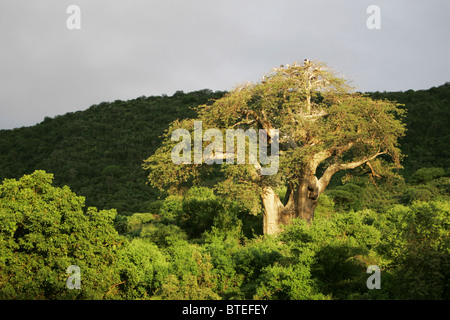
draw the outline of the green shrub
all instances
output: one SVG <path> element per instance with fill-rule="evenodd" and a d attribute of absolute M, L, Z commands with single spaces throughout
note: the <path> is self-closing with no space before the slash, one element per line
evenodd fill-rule
<path fill-rule="evenodd" d="M 411 186 L 405 189 L 402 198 L 402 203 L 407 204 L 411 204 L 415 201 L 430 201 L 435 199 L 440 196 L 439 191 L 437 188 L 430 185 L 419 185 L 417 186 Z"/>
<path fill-rule="evenodd" d="M 411 177 L 411 181 L 414 183 L 426 183 L 434 179 L 442 177 L 446 175 L 446 173 L 445 169 L 441 168 L 432 167 L 430 168 L 421 168 L 414 172 L 412 176 Z"/>
<path fill-rule="evenodd" d="M 343 211 L 355 210 L 359 210 L 363 209 L 364 199 L 365 198 L 364 193 L 364 188 L 354 183 L 350 182 L 342 186 L 336 187 L 328 191 L 328 196 L 332 198 L 332 200 L 336 206 L 338 208 Z"/>
<path fill-rule="evenodd" d="M 25 175 L 19 180 L 4 180 L 0 187 L 0 299 L 97 299 L 114 297 L 109 290 L 120 281 L 117 270 L 118 252 L 123 245 L 124 240 L 113 227 L 113 221 L 117 212 L 113 210 L 98 210 L 92 207 L 85 209 L 83 197 L 76 196 L 68 187 L 58 188 L 52 186 L 53 176 L 43 171 L 36 171 L 30 175 Z M 66 287 L 67 268 L 72 265 L 79 266 L 81 273 L 81 290 L 71 290 Z"/>
<path fill-rule="evenodd" d="M 212 227 L 216 218 L 225 211 L 220 199 L 216 197 L 211 189 L 204 187 L 195 187 L 190 189 L 182 203 L 182 212 L 179 223 L 184 230 L 192 237 L 199 237 L 204 232 Z"/>
<path fill-rule="evenodd" d="M 321 195 L 320 196 L 318 200 L 318 204 L 315 210 L 314 215 L 316 219 L 319 218 L 329 218 L 335 211 L 335 205 L 333 199 L 325 193 Z"/>
<path fill-rule="evenodd" d="M 319 288 L 315 280 L 311 278 L 310 268 L 302 264 L 284 266 L 276 264 L 272 266 L 265 267 L 259 279 L 259 283 L 254 298 L 258 300 L 262 299 L 273 300 L 318 300 L 325 299 L 328 298 L 319 292 Z"/>
<path fill-rule="evenodd" d="M 314 284 L 310 292 L 313 297 L 317 292 L 334 299 L 348 299 L 353 293 L 367 290 L 365 283 L 365 270 L 369 264 L 378 264 L 379 258 L 374 250 L 380 241 L 381 233 L 374 224 L 375 215 L 372 211 L 367 210 L 359 212 L 338 213 L 329 219 L 317 219 L 310 225 L 301 219 L 295 219 L 292 224 L 285 228 L 284 232 L 280 235 L 280 239 L 290 251 L 282 265 L 291 268 L 299 268 L 305 272 L 302 281 L 308 286 Z M 290 288 L 286 287 L 287 293 L 278 292 L 277 296 L 288 296 L 292 293 Z M 310 276 L 306 277 L 308 271 Z"/>
<path fill-rule="evenodd" d="M 283 258 L 279 243 L 271 237 L 267 237 L 263 238 L 262 237 L 251 240 L 239 249 L 233 256 L 236 273 L 244 275 L 244 280 L 242 284 L 241 290 L 246 299 L 251 299 L 256 292 L 258 279 L 263 272 L 264 268 L 272 265 L 279 261 Z"/>
<path fill-rule="evenodd" d="M 187 240 L 188 238 L 187 234 L 179 227 L 171 224 L 167 225 L 162 223 L 152 223 L 154 224 L 149 224 L 143 227 L 141 231 L 139 236 L 148 240 L 154 243 L 159 247 L 165 247 L 171 244 L 170 239 L 174 238 L 178 239 Z"/>
<path fill-rule="evenodd" d="M 180 223 L 180 221 L 182 210 L 182 197 L 178 196 L 174 196 L 172 195 L 164 199 L 159 211 L 161 217 L 161 221 L 165 223 Z"/>
<path fill-rule="evenodd" d="M 205 251 L 211 258 L 211 262 L 214 268 L 212 272 L 216 275 L 217 282 L 216 292 L 224 299 L 243 299 L 244 297 L 240 288 L 243 285 L 244 275 L 238 273 L 236 263 L 234 256 L 241 249 L 240 238 L 241 233 L 238 227 L 236 231 L 233 231 L 224 232 L 214 227 L 210 232 L 205 233 L 204 237 L 205 241 L 203 247 Z"/>
<path fill-rule="evenodd" d="M 450 275 L 450 201 L 433 201 L 431 202 L 415 202 L 409 206 L 397 206 L 383 215 L 384 224 L 382 240 L 378 249 L 389 261 L 387 268 L 391 275 L 389 287 L 391 288 L 390 297 L 398 299 L 450 299 Z"/>
<path fill-rule="evenodd" d="M 133 239 L 125 249 L 121 253 L 120 259 L 122 263 L 120 273 L 122 283 L 120 289 L 121 297 L 125 299 L 147 299 L 152 296 L 155 291 L 161 288 L 161 285 L 165 282 L 168 275 L 169 265 L 166 258 L 156 245 L 143 239 Z"/>
<path fill-rule="evenodd" d="M 214 300 L 221 298 L 216 292 L 216 276 L 213 272 L 213 266 L 211 262 L 211 257 L 198 246 L 192 245 L 183 240 L 177 239 L 172 239 L 171 245 L 165 249 L 170 263 L 169 275 L 154 296 L 153 299 L 202 300 Z"/>
<path fill-rule="evenodd" d="M 153 214 L 149 213 L 136 213 L 126 218 L 127 219 L 125 229 L 126 234 L 127 233 L 131 233 L 137 235 L 141 232 L 143 226 L 152 222 L 156 221 L 155 217 Z"/>

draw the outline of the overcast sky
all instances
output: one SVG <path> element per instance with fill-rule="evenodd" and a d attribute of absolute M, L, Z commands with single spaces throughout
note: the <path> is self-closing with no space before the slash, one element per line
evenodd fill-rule
<path fill-rule="evenodd" d="M 172 94 L 179 89 L 187 92 L 203 89 L 228 90 L 245 81 L 257 81 L 274 67 L 306 58 L 320 60 L 351 80 L 359 91 L 397 91 L 425 89 L 450 81 L 450 0 L 348 0 L 280 0 L 12 0 L 0 0 L 0 129 L 8 129 L 40 123 L 46 116 L 54 116 L 85 109 L 99 102 L 131 99 L 141 96 Z M 77 4 L 81 10 L 81 30 L 68 30 L 66 23 L 68 17 L 67 6 Z M 366 11 L 369 5 L 378 5 L 381 10 L 381 29 L 368 29 L 366 22 L 370 15 Z"/>

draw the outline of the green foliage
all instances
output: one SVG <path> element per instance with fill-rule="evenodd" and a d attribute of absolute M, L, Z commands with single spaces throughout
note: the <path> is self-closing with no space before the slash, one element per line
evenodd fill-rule
<path fill-rule="evenodd" d="M 390 285 L 392 289 L 390 297 L 394 297 L 398 299 L 449 299 L 450 277 L 450 202 L 434 201 L 436 202 L 415 202 L 409 207 L 398 205 L 383 216 L 384 220 L 383 236 L 380 250 L 388 260 L 389 271 L 392 275 Z"/>
<path fill-rule="evenodd" d="M 205 252 L 211 256 L 211 261 L 214 267 L 213 272 L 216 278 L 216 292 L 224 299 L 243 299 L 244 297 L 240 288 L 242 285 L 245 277 L 244 274 L 239 273 L 237 269 L 237 262 L 234 257 L 241 248 L 239 239 L 240 237 L 240 231 L 238 227 L 233 231 L 223 232 L 214 227 L 210 232 L 205 233 L 205 242 L 203 246 Z"/>
<path fill-rule="evenodd" d="M 328 194 L 329 194 L 333 201 L 337 206 L 343 210 L 347 211 L 352 210 L 361 210 L 363 207 L 364 202 L 365 204 L 364 189 L 357 184 L 349 182 L 343 185 L 330 190 Z"/>
<path fill-rule="evenodd" d="M 404 191 L 404 193 L 402 199 L 404 203 L 411 204 L 415 201 L 430 201 L 436 198 L 439 194 L 438 188 L 428 185 L 421 185 L 417 186 L 413 186 L 407 187 Z"/>
<path fill-rule="evenodd" d="M 120 258 L 122 263 L 121 266 L 120 276 L 124 284 L 120 288 L 123 299 L 147 299 L 152 296 L 157 289 L 164 283 L 168 274 L 170 265 L 166 260 L 165 256 L 158 248 L 155 244 L 142 239 L 133 239 L 130 243 L 121 253 Z"/>
<path fill-rule="evenodd" d="M 283 257 L 278 244 L 274 239 L 269 238 L 265 239 L 257 238 L 248 243 L 239 250 L 234 256 L 236 267 L 236 271 L 241 274 L 246 275 L 241 289 L 246 298 L 252 298 L 255 294 L 257 289 L 258 279 L 263 273 L 264 268 L 272 265 Z"/>
<path fill-rule="evenodd" d="M 24 176 L 18 181 L 13 179 L 5 180 L 0 187 L 0 298 L 6 299 L 90 299 L 109 298 L 109 288 L 120 280 L 116 272 L 118 251 L 123 245 L 123 240 L 113 227 L 113 220 L 116 214 L 115 210 L 98 210 L 92 207 L 84 209 L 84 198 L 76 196 L 68 187 L 56 188 L 51 185 L 53 176 L 42 171 L 37 171 L 32 174 Z M 78 265 L 82 271 L 82 290 L 67 290 L 66 285 L 66 269 L 71 265 Z"/>
<path fill-rule="evenodd" d="M 411 177 L 412 184 L 407 186 L 403 191 L 402 200 L 403 204 L 411 204 L 415 201 L 429 201 L 443 199 L 449 199 L 450 192 L 450 178 L 446 176 L 446 171 L 442 168 L 419 168 Z"/>
<path fill-rule="evenodd" d="M 122 228 L 122 232 L 125 233 L 139 234 L 141 231 L 144 225 L 149 223 L 155 221 L 156 219 L 154 215 L 150 213 L 137 213 L 125 218 L 127 219 L 125 223 L 124 221 L 124 225 Z"/>
<path fill-rule="evenodd" d="M 139 237 L 144 238 L 154 243 L 160 247 L 165 247 L 171 244 L 170 243 L 171 239 L 178 239 L 187 240 L 188 236 L 186 232 L 176 225 L 170 224 L 168 225 L 160 223 L 154 223 L 143 227 Z"/>
<path fill-rule="evenodd" d="M 421 168 L 416 171 L 411 177 L 411 181 L 415 183 L 423 183 L 430 182 L 431 180 L 445 176 L 446 174 L 445 170 L 442 168 L 438 168 L 432 167 L 434 168 Z"/>
<path fill-rule="evenodd" d="M 192 236 L 201 234 L 205 231 L 210 229 L 223 210 L 223 207 L 218 198 L 217 199 L 212 190 L 204 187 L 191 188 L 182 202 L 182 214 L 180 217 L 180 223 L 183 229 L 187 230 L 188 234 Z"/>
<path fill-rule="evenodd" d="M 182 213 L 182 197 L 178 196 L 170 195 L 172 196 L 169 196 L 164 200 L 159 212 L 160 212 L 161 219 L 163 222 L 172 223 L 177 223 L 178 220 Z"/>
<path fill-rule="evenodd" d="M 327 193 L 323 193 L 319 198 L 317 207 L 315 211 L 315 218 L 320 219 L 325 219 L 330 217 L 335 211 L 335 204 L 332 198 Z"/>
<path fill-rule="evenodd" d="M 170 227 L 173 231 L 178 228 L 187 234 L 191 238 L 197 238 L 205 232 L 210 232 L 213 228 L 217 232 L 225 232 L 239 230 L 239 237 L 245 236 L 250 237 L 256 234 L 260 234 L 261 227 L 261 217 L 249 215 L 247 210 L 241 208 L 238 203 L 220 197 L 214 194 L 214 190 L 206 187 L 193 187 L 183 196 L 170 195 L 164 201 L 160 209 L 159 214 L 161 223 L 167 225 L 166 229 Z"/>
<path fill-rule="evenodd" d="M 257 289 L 254 298 L 256 299 L 281 300 L 322 300 L 328 298 L 321 294 L 315 281 L 311 278 L 311 274 L 309 268 L 302 264 L 297 264 L 284 267 L 285 266 L 277 265 L 271 266 L 263 268 L 263 273 L 260 278 L 260 283 Z"/>
<path fill-rule="evenodd" d="M 155 299 L 198 300 L 211 300 L 220 299 L 220 297 L 215 291 L 216 276 L 212 271 L 213 266 L 209 255 L 203 252 L 203 250 L 182 240 L 174 240 L 171 245 L 167 247 L 166 252 L 169 257 L 170 267 L 170 275 L 155 294 Z"/>
<path fill-rule="evenodd" d="M 407 156 L 402 163 L 405 168 L 405 175 L 409 176 L 418 169 L 424 167 L 437 167 L 448 168 L 450 156 L 448 145 L 450 138 L 450 128 L 447 121 L 450 117 L 450 110 L 448 106 L 450 102 L 450 82 L 438 87 L 433 87 L 427 90 L 410 90 L 403 92 L 378 92 L 368 94 L 375 99 L 388 99 L 405 105 L 407 111 L 405 122 L 408 130 L 407 133 L 400 141 L 403 153 Z"/>
<path fill-rule="evenodd" d="M 336 211 L 336 204 L 326 196 L 322 201 L 322 210 L 312 224 L 296 219 L 277 236 L 262 236 L 246 239 L 242 232 L 243 221 L 238 216 L 237 208 L 222 201 L 209 188 L 193 188 L 185 198 L 170 197 L 156 206 L 168 216 L 183 216 L 183 201 L 191 201 L 190 214 L 195 208 L 204 209 L 202 201 L 215 201 L 223 206 L 213 224 L 196 239 L 189 237 L 174 219 L 162 219 L 159 213 L 138 213 L 116 220 L 115 225 L 121 227 L 125 237 L 119 235 L 114 228 L 115 211 L 84 208 L 84 198 L 76 196 L 68 187 L 52 187 L 52 175 L 37 171 L 18 180 L 5 180 L 0 187 L 0 298 L 8 299 L 244 299 L 449 299 L 450 229 L 450 201 L 415 202 L 410 205 L 397 205 L 386 211 L 377 212 L 367 209 L 356 211 Z M 81 269 L 81 290 L 66 289 L 66 270 L 69 265 L 78 265 Z M 366 285 L 368 275 L 365 271 L 370 264 L 381 267 L 381 289 L 369 290 Z M 433 183 L 442 177 L 427 182 Z"/>
<path fill-rule="evenodd" d="M 362 292 L 367 289 L 365 285 L 365 270 L 366 264 L 377 260 L 376 253 L 373 248 L 378 244 L 381 234 L 372 224 L 375 214 L 369 211 L 334 214 L 331 219 L 316 219 L 313 225 L 309 225 L 302 220 L 296 221 L 282 233 L 281 238 L 289 247 L 290 252 L 287 266 L 301 268 L 305 274 L 311 273 L 309 280 L 312 286 L 309 292 L 314 293 L 321 292 L 322 295 L 336 299 L 347 299 L 356 292 Z"/>

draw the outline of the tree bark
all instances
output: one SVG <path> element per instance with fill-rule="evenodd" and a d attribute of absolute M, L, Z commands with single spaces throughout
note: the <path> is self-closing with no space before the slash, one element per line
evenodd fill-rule
<path fill-rule="evenodd" d="M 319 195 L 315 176 L 305 174 L 299 182 L 298 188 L 293 192 L 294 196 L 295 204 L 294 209 L 295 207 L 293 218 L 301 218 L 311 223 L 314 217 L 314 212 L 318 202 Z"/>
<path fill-rule="evenodd" d="M 264 208 L 263 230 L 264 234 L 277 234 L 280 230 L 280 218 L 283 207 L 283 205 L 280 200 L 278 195 L 274 191 L 271 187 L 265 187 L 262 193 L 262 200 Z"/>
<path fill-rule="evenodd" d="M 312 222 L 314 216 L 314 212 L 318 202 L 319 190 L 316 177 L 313 175 L 308 175 L 306 174 L 299 178 L 296 184 L 292 183 L 289 184 L 284 201 L 284 205 L 280 200 L 279 197 L 272 188 L 267 187 L 263 190 L 262 199 L 264 210 L 264 234 L 275 234 L 283 230 L 283 225 L 289 224 L 293 218 L 301 218 L 309 222 Z"/>

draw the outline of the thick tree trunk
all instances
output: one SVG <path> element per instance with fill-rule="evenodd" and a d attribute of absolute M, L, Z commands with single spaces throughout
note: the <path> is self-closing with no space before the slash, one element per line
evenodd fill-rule
<path fill-rule="evenodd" d="M 278 196 L 271 187 L 263 189 L 262 199 L 264 210 L 263 230 L 264 234 L 275 234 L 279 232 L 280 222 L 280 218 L 283 206 Z"/>
<path fill-rule="evenodd" d="M 293 218 L 301 218 L 309 222 L 312 222 L 314 216 L 314 212 L 317 205 L 319 194 L 319 190 L 317 186 L 317 180 L 314 175 L 306 174 L 300 177 L 297 184 L 290 183 L 283 204 L 273 189 L 269 187 L 264 189 L 262 196 L 262 200 L 264 208 L 264 234 L 273 234 L 277 233 L 283 229 L 283 225 L 288 225 Z"/>
<path fill-rule="evenodd" d="M 341 147 L 333 149 L 326 150 L 315 155 L 307 167 L 308 169 L 303 172 L 298 176 L 298 180 L 289 182 L 287 191 L 283 204 L 270 186 L 265 188 L 262 197 L 264 209 L 264 234 L 273 234 L 282 230 L 282 225 L 287 225 L 293 218 L 301 218 L 311 223 L 314 217 L 314 212 L 318 202 L 318 198 L 328 185 L 332 176 L 338 171 L 342 170 L 353 169 L 374 159 L 378 156 L 387 153 L 384 151 L 379 151 L 370 157 L 364 157 L 363 159 L 348 163 L 335 163 L 327 167 L 319 180 L 315 175 L 317 166 L 323 161 L 334 154 L 340 154 L 351 148 L 354 143 L 352 142 Z"/>
<path fill-rule="evenodd" d="M 317 205 L 318 196 L 317 192 L 314 191 L 314 187 L 305 182 L 299 185 L 298 189 L 293 192 L 295 201 L 294 214 L 292 218 L 296 218 L 298 217 L 310 222 L 314 219 L 314 212 Z"/>

